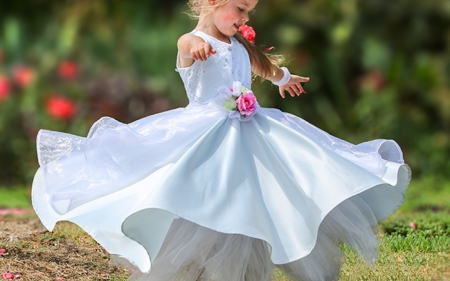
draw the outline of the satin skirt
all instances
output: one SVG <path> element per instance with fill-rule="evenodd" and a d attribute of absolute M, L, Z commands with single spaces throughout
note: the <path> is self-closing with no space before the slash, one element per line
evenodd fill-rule
<path fill-rule="evenodd" d="M 297 117 L 275 109 L 259 108 L 252 120 L 243 122 L 236 118 L 230 118 L 227 112 L 211 104 L 202 104 L 173 110 L 150 116 L 129 124 L 123 124 L 111 118 L 103 118 L 94 124 L 86 138 L 57 132 L 41 130 L 38 136 L 37 145 L 40 167 L 34 179 L 32 193 L 33 205 L 43 224 L 51 231 L 57 221 L 66 220 L 76 223 L 101 244 L 111 255 L 135 268 L 136 272 L 129 280 L 202 280 L 253 281 L 270 280 L 274 268 L 278 267 L 297 280 L 332 280 L 338 278 L 342 254 L 337 244 L 345 243 L 355 248 L 369 264 L 376 259 L 376 225 L 400 206 L 411 177 L 410 168 L 404 163 L 400 147 L 393 140 L 375 140 L 355 145 L 332 136 Z"/>

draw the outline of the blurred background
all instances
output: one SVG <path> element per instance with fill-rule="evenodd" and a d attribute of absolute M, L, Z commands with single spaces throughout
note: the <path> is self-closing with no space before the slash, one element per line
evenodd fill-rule
<path fill-rule="evenodd" d="M 290 71 L 312 79 L 304 86 L 308 94 L 295 99 L 280 99 L 277 88 L 266 82 L 255 82 L 253 89 L 263 107 L 275 107 L 294 114 L 338 137 L 356 143 L 378 138 L 395 139 L 403 149 L 405 158 L 413 171 L 413 179 L 430 178 L 436 183 L 450 179 L 450 1 L 440 0 L 271 0 L 261 0 L 250 22 L 257 34 L 256 44 L 262 48 L 276 46 L 273 52 L 285 55 Z M 122 122 L 128 123 L 151 114 L 188 105 L 181 79 L 175 69 L 176 43 L 179 36 L 192 30 L 196 23 L 183 13 L 186 9 L 185 1 L 101 0 L 22 0 L 0 2 L 0 187 L 29 189 L 35 172 L 38 168 L 35 139 L 39 129 L 55 130 L 85 136 L 93 123 L 102 116 L 110 116 Z"/>

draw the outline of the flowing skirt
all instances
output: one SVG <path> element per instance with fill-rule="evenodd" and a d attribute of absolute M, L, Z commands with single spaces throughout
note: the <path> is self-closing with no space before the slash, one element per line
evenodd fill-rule
<path fill-rule="evenodd" d="M 342 256 L 338 243 L 345 243 L 355 248 L 368 263 L 373 263 L 376 258 L 376 225 L 400 206 L 411 177 L 410 169 L 404 164 L 401 150 L 393 140 L 377 140 L 354 145 L 334 137 L 295 116 L 274 109 L 260 108 L 252 120 L 243 122 L 235 118 L 229 118 L 228 113 L 212 105 L 190 105 L 190 106 L 150 116 L 129 124 L 123 124 L 111 118 L 102 118 L 94 125 L 86 138 L 50 131 L 40 131 L 37 142 L 40 167 L 36 174 L 33 186 L 33 206 L 46 227 L 51 230 L 57 221 L 68 220 L 79 225 L 119 260 L 125 261 L 137 269 L 130 280 L 206 280 L 249 281 L 269 280 L 276 266 L 297 280 L 337 280 Z"/>

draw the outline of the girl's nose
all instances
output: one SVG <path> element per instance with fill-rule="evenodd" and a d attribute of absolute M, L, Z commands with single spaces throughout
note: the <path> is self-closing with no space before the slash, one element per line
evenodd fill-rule
<path fill-rule="evenodd" d="M 245 23 L 249 21 L 249 16 L 247 12 L 243 17 L 242 19 L 244 22 Z"/>

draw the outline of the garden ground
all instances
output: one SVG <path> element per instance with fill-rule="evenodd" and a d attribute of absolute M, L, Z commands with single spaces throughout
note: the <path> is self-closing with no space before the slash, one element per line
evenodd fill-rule
<path fill-rule="evenodd" d="M 379 259 L 374 267 L 369 267 L 358 257 L 354 251 L 346 247 L 342 247 L 346 257 L 340 280 L 450 280 L 450 184 L 441 184 L 436 188 L 436 182 L 424 179 L 412 184 L 408 191 L 406 203 L 395 214 L 381 224 Z M 109 261 L 109 254 L 79 227 L 69 222 L 59 222 L 53 232 L 47 232 L 29 206 L 28 191 L 0 189 L 0 230 L 0 249 L 6 250 L 0 256 L 0 273 L 19 274 L 23 280 L 86 280 L 126 280 L 131 272 L 127 269 L 111 265 Z M 287 277 L 277 272 L 278 281 L 288 281 Z"/>

